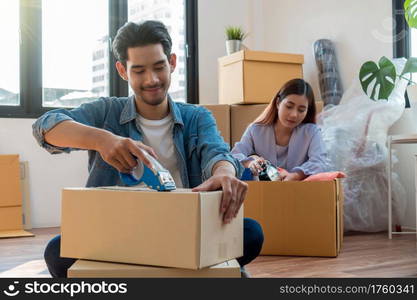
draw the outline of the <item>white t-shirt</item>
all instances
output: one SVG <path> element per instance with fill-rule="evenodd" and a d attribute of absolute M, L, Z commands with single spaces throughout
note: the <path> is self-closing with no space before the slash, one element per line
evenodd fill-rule
<path fill-rule="evenodd" d="M 141 129 L 143 136 L 143 143 L 153 148 L 159 158 L 158 160 L 162 165 L 165 168 L 170 172 L 178 189 L 184 186 L 183 185 L 181 178 L 177 154 L 173 139 L 173 129 L 174 123 L 171 114 L 168 114 L 168 116 L 160 120 L 148 120 L 139 115 L 136 117 L 136 126 Z"/>

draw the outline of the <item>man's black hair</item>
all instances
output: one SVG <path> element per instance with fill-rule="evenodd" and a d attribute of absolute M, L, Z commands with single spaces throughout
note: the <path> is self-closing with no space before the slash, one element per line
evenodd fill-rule
<path fill-rule="evenodd" d="M 165 25 L 158 21 L 149 20 L 140 23 L 128 22 L 119 29 L 112 44 L 113 52 L 117 60 L 121 62 L 125 67 L 128 57 L 127 50 L 132 47 L 145 46 L 155 44 L 161 44 L 164 52 L 168 59 L 170 58 L 172 46 L 171 38 Z"/>

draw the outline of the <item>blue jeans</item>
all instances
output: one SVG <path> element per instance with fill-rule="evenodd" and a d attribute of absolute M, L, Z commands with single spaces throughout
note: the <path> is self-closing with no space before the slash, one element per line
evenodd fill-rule
<path fill-rule="evenodd" d="M 242 266 L 246 265 L 258 256 L 261 250 L 263 242 L 263 232 L 259 223 L 253 219 L 245 218 L 244 221 L 244 255 L 237 259 L 241 267 Z M 77 259 L 65 258 L 60 257 L 60 246 L 61 236 L 59 235 L 50 240 L 45 250 L 44 257 L 50 274 L 55 278 L 67 278 L 67 270 L 74 264 Z"/>

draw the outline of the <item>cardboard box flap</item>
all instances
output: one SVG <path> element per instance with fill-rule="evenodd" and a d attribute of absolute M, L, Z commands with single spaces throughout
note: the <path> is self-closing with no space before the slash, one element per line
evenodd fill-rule
<path fill-rule="evenodd" d="M 257 51 L 246 50 L 242 50 L 227 56 L 219 58 L 219 63 L 222 67 L 236 62 L 244 60 L 249 61 L 274 62 L 286 63 L 303 64 L 304 62 L 304 56 L 300 54 L 277 53 L 273 52 Z"/>
<path fill-rule="evenodd" d="M 205 267 L 213 265 L 219 261 L 226 261 L 243 255 L 243 208 L 240 209 L 237 217 L 232 219 L 231 223 L 227 224 L 223 224 L 222 217 L 219 211 L 221 198 L 210 192 L 200 193 L 200 213 L 201 217 L 200 230 L 200 259 L 199 264 L 201 267 Z"/>
<path fill-rule="evenodd" d="M 198 194 L 198 192 L 192 192 L 192 189 L 188 188 L 178 188 L 174 190 L 160 192 L 149 188 L 144 185 L 140 185 L 136 186 L 107 186 L 91 188 L 65 188 L 65 190 L 84 190 L 88 189 L 95 190 L 103 190 L 124 191 L 147 192 L 160 193 L 171 193 L 192 194 Z M 221 191 L 211 191 L 207 193 L 221 193 Z"/>
<path fill-rule="evenodd" d="M 344 232 L 343 225 L 343 214 L 344 198 L 342 180 L 340 179 L 335 179 L 336 193 L 337 216 L 337 223 L 336 221 L 337 229 L 337 252 L 340 252 L 343 241 Z"/>

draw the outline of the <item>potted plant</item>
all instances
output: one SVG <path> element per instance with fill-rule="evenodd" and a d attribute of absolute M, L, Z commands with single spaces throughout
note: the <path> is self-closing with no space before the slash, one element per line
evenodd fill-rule
<path fill-rule="evenodd" d="M 231 26 L 227 26 L 229 27 L 226 27 L 226 36 L 227 38 L 226 43 L 226 47 L 227 55 L 229 55 L 233 53 L 241 50 L 242 46 L 242 42 L 246 37 L 247 36 L 240 27 Z"/>
<path fill-rule="evenodd" d="M 417 72 L 417 57 L 410 57 L 407 61 L 401 74 L 397 74 L 394 64 L 386 57 L 384 56 L 379 59 L 378 64 L 372 61 L 365 62 L 361 67 L 359 74 L 359 79 L 363 90 L 373 101 L 382 100 L 387 100 L 394 88 L 397 78 L 403 78 L 407 80 L 411 83 L 415 83 L 411 81 L 411 73 Z M 417 28 L 417 17 L 416 13 L 417 9 L 417 0 L 406 0 L 404 3 L 404 10 L 405 18 L 409 26 L 413 28 Z"/>

